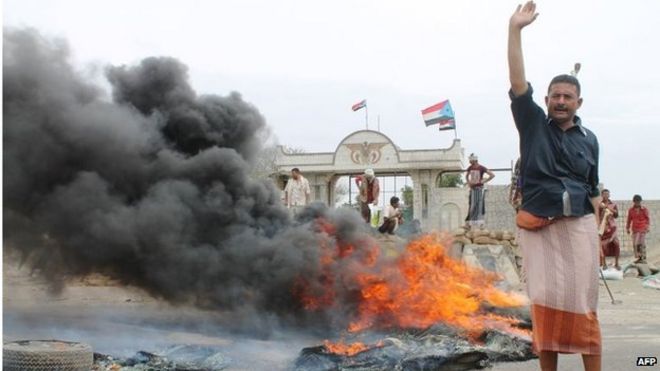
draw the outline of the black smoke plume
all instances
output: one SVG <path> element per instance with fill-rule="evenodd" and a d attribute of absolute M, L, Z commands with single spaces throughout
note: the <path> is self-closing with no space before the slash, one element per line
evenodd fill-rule
<path fill-rule="evenodd" d="M 144 288 L 155 296 L 179 303 L 192 303 L 206 308 L 239 309 L 259 313 L 294 314 L 300 307 L 292 290 L 300 276 L 310 279 L 310 290 L 323 290 L 322 285 L 314 287 L 319 271 L 319 243 L 334 244 L 336 239 L 318 230 L 312 220 L 321 216 L 333 223 L 345 241 L 360 235 L 363 227 L 355 213 L 330 211 L 322 207 L 308 209 L 301 219 L 293 221 L 280 201 L 280 193 L 269 180 L 254 180 L 248 176 L 253 159 L 259 155 L 260 144 L 268 133 L 263 116 L 236 92 L 227 96 L 197 95 L 189 83 L 186 66 L 172 58 L 148 58 L 133 66 L 108 67 L 105 74 L 112 87 L 112 100 L 100 87 L 90 83 L 70 65 L 67 43 L 46 38 L 34 30 L 4 30 L 3 83 L 4 246 L 17 251 L 55 284 L 65 277 L 100 272 Z"/>

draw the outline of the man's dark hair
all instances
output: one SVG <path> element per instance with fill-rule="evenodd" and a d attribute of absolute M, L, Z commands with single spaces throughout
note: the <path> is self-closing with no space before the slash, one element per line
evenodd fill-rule
<path fill-rule="evenodd" d="M 581 91 L 580 83 L 579 82 L 577 78 L 573 76 L 565 74 L 564 74 L 556 76 L 552 79 L 548 87 L 548 92 L 549 92 L 552 85 L 559 83 L 567 83 L 575 86 L 577 91 L 577 96 L 580 97 Z"/>
<path fill-rule="evenodd" d="M 639 195 L 637 194 L 633 196 L 633 202 L 640 202 L 642 201 L 642 197 Z"/>
<path fill-rule="evenodd" d="M 606 192 L 610 193 L 609 189 L 603 189 L 601 192 L 601 193 Z"/>
<path fill-rule="evenodd" d="M 297 168 L 293 168 L 291 171 L 293 172 L 300 173 L 300 172 L 299 168 L 295 167 Z"/>
<path fill-rule="evenodd" d="M 390 203 L 392 206 L 400 201 L 400 199 L 398 197 L 394 196 L 392 198 L 391 196 Z"/>

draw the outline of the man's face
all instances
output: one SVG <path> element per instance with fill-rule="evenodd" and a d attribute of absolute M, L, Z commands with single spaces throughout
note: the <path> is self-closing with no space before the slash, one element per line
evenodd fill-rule
<path fill-rule="evenodd" d="M 299 178 L 300 173 L 296 172 L 297 171 L 292 171 L 291 174 L 293 179 L 298 180 Z"/>
<path fill-rule="evenodd" d="M 551 85 L 548 94 L 545 99 L 549 117 L 550 117 L 558 123 L 563 123 L 572 121 L 574 116 L 582 103 L 582 98 L 578 97 L 576 85 L 561 82 Z"/>
<path fill-rule="evenodd" d="M 468 162 L 472 165 L 476 165 L 478 162 L 478 160 L 471 160 Z"/>
<path fill-rule="evenodd" d="M 603 201 L 608 201 L 610 196 L 609 192 L 607 191 L 603 191 L 602 193 L 602 197 Z"/>
<path fill-rule="evenodd" d="M 640 207 L 641 205 L 641 201 L 633 201 L 634 206 L 636 207 Z"/>
<path fill-rule="evenodd" d="M 397 201 L 391 205 L 394 207 L 395 208 L 399 208 L 399 201 Z"/>

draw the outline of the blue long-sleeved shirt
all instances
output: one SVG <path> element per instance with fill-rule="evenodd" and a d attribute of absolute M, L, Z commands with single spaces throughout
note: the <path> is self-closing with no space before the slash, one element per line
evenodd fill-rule
<path fill-rule="evenodd" d="M 582 126 L 580 118 L 575 116 L 574 126 L 564 132 L 532 99 L 533 90 L 530 84 L 526 93 L 517 97 L 510 90 L 511 108 L 520 139 L 522 190 L 523 199 L 521 208 L 535 215 L 545 217 L 572 216 L 582 216 L 594 212 L 590 198 L 599 196 L 598 181 L 598 168 L 599 146 L 595 134 Z"/>

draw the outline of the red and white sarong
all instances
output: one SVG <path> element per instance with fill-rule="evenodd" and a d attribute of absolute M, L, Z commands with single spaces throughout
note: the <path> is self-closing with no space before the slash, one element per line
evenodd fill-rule
<path fill-rule="evenodd" d="M 601 354 L 601 335 L 597 315 L 599 258 L 600 241 L 594 214 L 581 217 L 564 218 L 538 231 L 519 230 L 520 245 L 523 255 L 523 263 L 527 278 L 527 290 L 530 298 L 533 330 L 533 350 L 537 353 L 543 351 L 549 351 L 565 353 L 577 353 L 594 355 Z"/>

